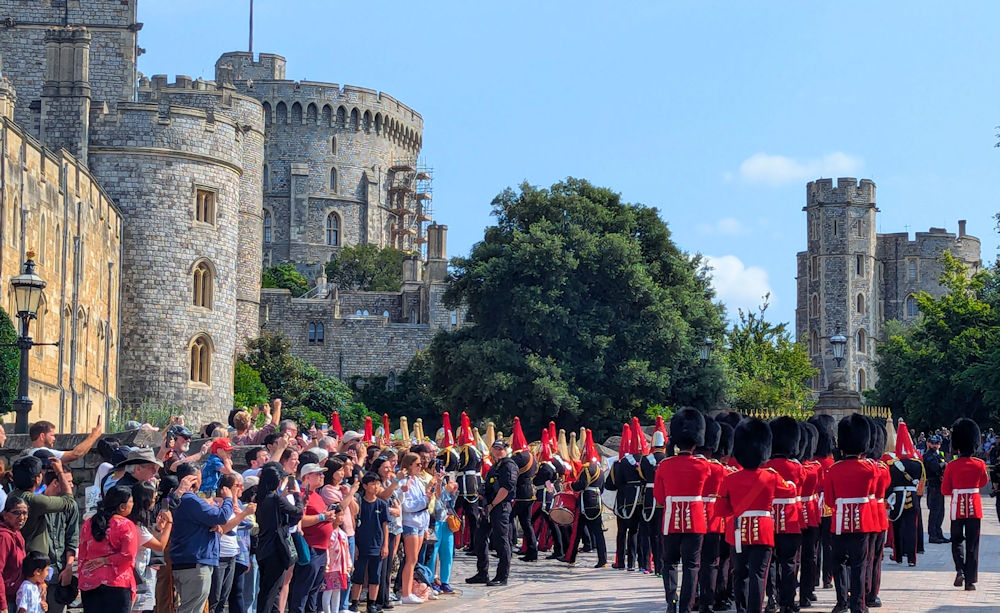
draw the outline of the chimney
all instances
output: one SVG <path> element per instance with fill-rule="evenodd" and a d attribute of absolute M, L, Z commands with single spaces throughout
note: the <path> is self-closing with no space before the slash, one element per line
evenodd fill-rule
<path fill-rule="evenodd" d="M 41 97 L 40 140 L 53 149 L 63 147 L 85 164 L 87 159 L 91 89 L 89 78 L 91 36 L 87 30 L 82 28 L 55 28 L 45 32 L 46 68 Z"/>
<path fill-rule="evenodd" d="M 960 238 L 966 236 L 966 226 L 967 220 L 958 220 L 958 237 Z"/>
<path fill-rule="evenodd" d="M 427 266 L 429 282 L 443 282 L 447 275 L 447 261 L 446 248 L 447 226 L 434 223 L 427 227 L 428 245 Z"/>

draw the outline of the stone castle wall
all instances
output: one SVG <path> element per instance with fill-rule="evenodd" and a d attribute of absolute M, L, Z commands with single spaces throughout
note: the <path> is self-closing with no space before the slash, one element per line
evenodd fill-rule
<path fill-rule="evenodd" d="M 31 323 L 30 334 L 37 343 L 61 342 L 59 346 L 38 346 L 30 352 L 29 365 L 30 381 L 29 396 L 33 401 L 31 420 L 50 420 L 61 431 L 87 431 L 106 410 L 117 406 L 117 388 L 122 230 L 122 214 L 84 166 L 64 152 L 47 150 L 10 120 L 3 118 L 0 175 L 0 279 L 4 307 L 18 326 L 10 278 L 20 273 L 27 250 L 36 251 L 37 272 L 47 283 L 37 319 Z"/>
<path fill-rule="evenodd" d="M 182 405 L 197 423 L 222 416 L 232 405 L 232 361 L 235 356 L 240 209 L 242 125 L 223 115 L 187 107 L 171 107 L 165 99 L 155 103 L 122 103 L 117 113 L 100 118 L 91 129 L 91 166 L 123 210 L 125 224 L 122 324 L 123 352 L 129 357 L 120 364 L 120 396 L 128 404 L 150 399 Z M 211 345 L 211 374 L 208 384 L 191 380 L 191 345 L 199 335 L 207 335 Z M 211 309 L 194 305 L 192 275 L 199 262 L 206 262 L 213 274 Z M 195 199 L 198 188 L 216 193 L 214 224 L 195 220 Z"/>

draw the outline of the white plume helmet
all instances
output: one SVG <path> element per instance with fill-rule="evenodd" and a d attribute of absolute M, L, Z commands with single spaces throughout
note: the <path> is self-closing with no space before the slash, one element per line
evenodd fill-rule
<path fill-rule="evenodd" d="M 653 433 L 652 438 L 652 442 L 651 447 L 656 448 L 660 447 L 664 447 L 666 443 L 663 433 L 658 430 Z"/>

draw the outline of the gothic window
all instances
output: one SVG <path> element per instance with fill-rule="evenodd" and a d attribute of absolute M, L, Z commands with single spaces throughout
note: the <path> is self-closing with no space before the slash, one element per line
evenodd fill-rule
<path fill-rule="evenodd" d="M 863 294 L 858 294 L 856 300 L 856 310 L 858 314 L 863 314 L 865 310 L 865 299 Z"/>
<path fill-rule="evenodd" d="M 190 382 L 203 384 L 207 385 L 211 385 L 211 342 L 208 336 L 204 334 L 199 334 L 192 342 L 190 346 L 190 363 L 189 378 Z"/>
<path fill-rule="evenodd" d="M 310 103 L 307 108 L 306 119 L 307 123 L 316 123 L 317 119 L 318 109 L 314 103 Z"/>
<path fill-rule="evenodd" d="M 909 295 L 911 296 L 907 296 L 905 303 L 905 315 L 909 318 L 918 316 L 918 308 L 914 295 Z"/>
<path fill-rule="evenodd" d="M 322 322 L 316 323 L 316 343 L 323 343 L 325 336 L 325 330 L 324 325 Z"/>
<path fill-rule="evenodd" d="M 330 170 L 329 183 L 329 187 L 331 191 L 336 192 L 337 190 L 337 170 L 334 168 Z"/>
<path fill-rule="evenodd" d="M 271 106 L 268 102 L 264 102 L 262 106 L 263 106 L 263 112 L 264 116 L 265 126 L 270 125 L 272 120 L 271 111 Z"/>
<path fill-rule="evenodd" d="M 323 330 L 323 324 L 321 323 L 310 322 L 308 325 L 308 343 L 314 343 L 323 342 L 324 331 Z"/>
<path fill-rule="evenodd" d="M 331 153 L 336 156 L 337 150 L 337 141 L 336 137 L 332 137 L 334 138 L 331 138 Z"/>
<path fill-rule="evenodd" d="M 303 114 L 301 104 L 297 102 L 292 104 L 291 113 L 291 123 L 294 125 L 301 125 L 302 123 Z"/>
<path fill-rule="evenodd" d="M 452 326 L 457 326 L 458 322 L 458 315 L 457 310 L 452 310 L 450 314 L 450 322 Z"/>
<path fill-rule="evenodd" d="M 819 336 L 814 330 L 811 334 L 811 349 L 810 353 L 815 354 L 820 353 L 820 349 Z"/>
<path fill-rule="evenodd" d="M 268 243 L 268 244 L 272 242 L 272 226 L 273 224 L 271 211 L 265 210 L 263 220 L 263 237 L 264 243 Z"/>
<path fill-rule="evenodd" d="M 810 309 L 810 317 L 819 317 L 819 300 L 818 295 L 814 294 L 811 298 Z"/>
<path fill-rule="evenodd" d="M 907 279 L 913 281 L 918 280 L 918 264 L 917 260 L 912 258 L 907 260 Z"/>
<path fill-rule="evenodd" d="M 195 217 L 196 221 L 215 225 L 215 220 L 216 198 L 216 193 L 205 189 L 196 189 Z"/>
<path fill-rule="evenodd" d="M 325 241 L 327 246 L 339 246 L 340 242 L 339 227 L 340 226 L 339 219 L 336 213 L 331 213 L 327 216 L 325 230 Z"/>
<path fill-rule="evenodd" d="M 381 113 L 377 113 L 375 117 L 375 131 L 377 135 L 381 135 L 383 127 L 383 119 Z"/>
<path fill-rule="evenodd" d="M 810 275 L 812 280 L 819 280 L 819 267 L 818 256 L 812 256 L 810 263 Z"/>
<path fill-rule="evenodd" d="M 865 273 L 864 264 L 864 256 L 859 253 L 856 257 L 856 274 L 863 277 Z"/>
<path fill-rule="evenodd" d="M 206 261 L 202 261 L 195 267 L 193 275 L 193 306 L 212 309 L 213 287 L 213 278 L 211 269 Z"/>
<path fill-rule="evenodd" d="M 332 107 L 329 105 L 324 105 L 322 110 L 321 121 L 321 125 L 328 126 L 332 125 Z"/>
<path fill-rule="evenodd" d="M 360 128 L 359 117 L 359 113 L 357 108 L 353 108 L 351 112 L 350 118 L 351 124 L 350 122 L 350 126 L 353 130 L 357 130 Z"/>
<path fill-rule="evenodd" d="M 345 107 L 341 106 L 337 110 L 337 126 L 342 128 L 346 127 L 346 118 L 347 116 Z"/>
<path fill-rule="evenodd" d="M 279 102 L 276 107 L 275 111 L 276 115 L 276 123 L 282 124 L 287 122 L 287 107 L 284 102 Z"/>
<path fill-rule="evenodd" d="M 864 391 L 866 388 L 866 374 L 863 368 L 858 371 L 857 377 L 858 391 Z"/>
<path fill-rule="evenodd" d="M 856 336 L 856 351 L 862 354 L 866 353 L 866 340 L 867 340 L 865 331 L 863 329 L 859 329 Z"/>
<path fill-rule="evenodd" d="M 366 309 L 364 311 L 363 309 L 362 315 L 366 317 L 370 316 L 370 311 Z"/>
<path fill-rule="evenodd" d="M 365 111 L 363 118 L 363 129 L 366 133 L 370 133 L 372 125 L 372 115 L 370 111 Z"/>

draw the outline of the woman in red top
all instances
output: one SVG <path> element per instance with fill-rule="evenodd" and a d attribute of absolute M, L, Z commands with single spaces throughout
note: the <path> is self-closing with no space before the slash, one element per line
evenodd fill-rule
<path fill-rule="evenodd" d="M 84 613 L 129 613 L 136 590 L 134 570 L 138 546 L 138 528 L 127 518 L 133 507 L 131 489 L 126 487 L 114 487 L 106 493 L 99 509 L 95 515 L 84 522 L 81 529 L 78 561 L 79 567 L 79 584 Z"/>
<path fill-rule="evenodd" d="M 0 611 L 7 611 L 9 603 L 14 605 L 16 592 L 22 580 L 22 563 L 26 555 L 25 544 L 21 531 L 27 521 L 28 509 L 26 502 L 18 496 L 11 495 L 7 498 L 0 523 L 0 574 L 3 580 L 4 589 L 0 591 Z"/>

